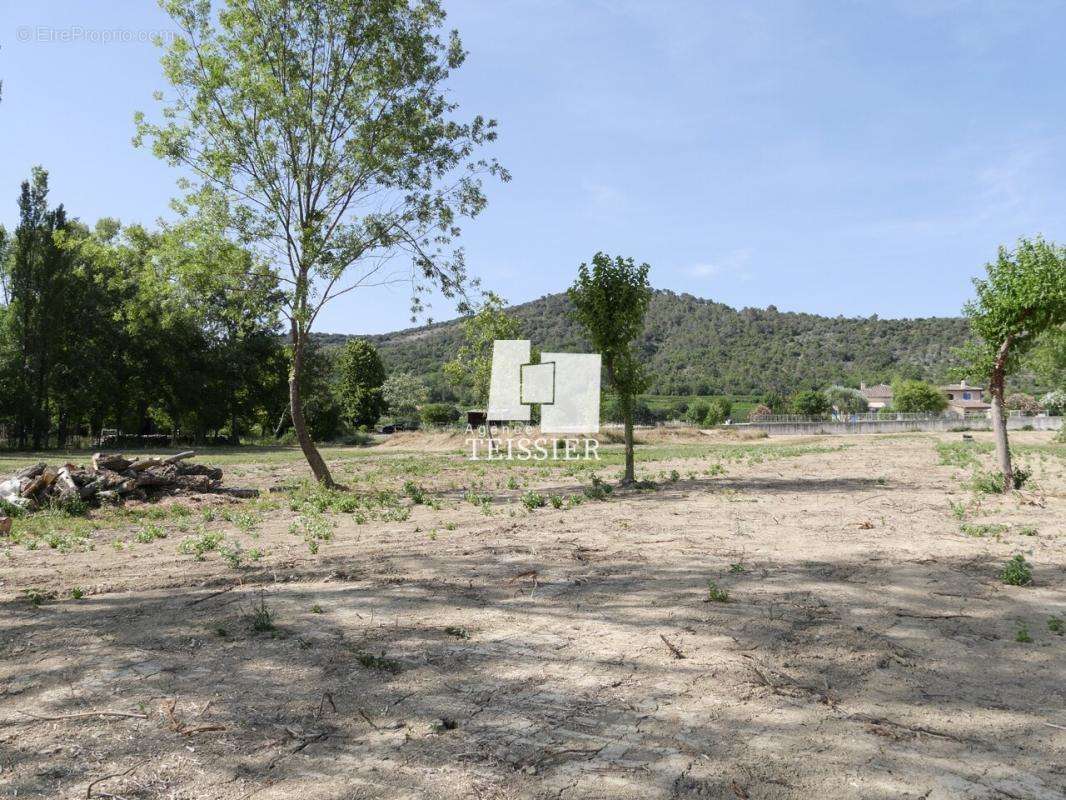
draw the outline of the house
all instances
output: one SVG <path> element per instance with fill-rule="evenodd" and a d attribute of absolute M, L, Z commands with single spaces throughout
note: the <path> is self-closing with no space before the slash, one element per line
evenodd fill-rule
<path fill-rule="evenodd" d="M 884 383 L 869 387 L 864 383 L 860 383 L 860 391 L 866 399 L 868 403 L 868 407 L 870 411 L 877 411 L 891 405 L 893 397 L 892 387 Z"/>
<path fill-rule="evenodd" d="M 963 379 L 959 384 L 949 385 L 940 387 L 947 397 L 949 410 L 961 416 L 974 415 L 987 415 L 991 407 L 989 403 L 984 402 L 983 397 L 984 387 L 970 385 Z"/>

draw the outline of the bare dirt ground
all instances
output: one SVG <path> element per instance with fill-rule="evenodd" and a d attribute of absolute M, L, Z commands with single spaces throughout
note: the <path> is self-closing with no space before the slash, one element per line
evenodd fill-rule
<path fill-rule="evenodd" d="M 1066 638 L 1053 630 L 1066 615 L 1066 446 L 1050 444 L 1049 434 L 1019 433 L 1012 440 L 1034 473 L 1027 490 L 1005 497 L 977 494 L 969 486 L 974 468 L 990 468 L 982 433 L 973 448 L 961 446 L 961 434 L 648 443 L 638 454 L 640 472 L 658 486 L 592 500 L 587 469 L 472 464 L 437 442 L 327 452 L 338 477 L 365 494 L 359 505 L 297 489 L 249 503 L 182 502 L 183 507 L 94 513 L 88 520 L 16 520 L 16 536 L 0 549 L 0 797 L 338 800 L 367 798 L 1066 798 Z M 231 484 L 292 485 L 303 473 L 295 453 L 225 456 Z M 1005 585 L 999 571 L 1018 552 L 1032 565 L 1032 586 Z"/>

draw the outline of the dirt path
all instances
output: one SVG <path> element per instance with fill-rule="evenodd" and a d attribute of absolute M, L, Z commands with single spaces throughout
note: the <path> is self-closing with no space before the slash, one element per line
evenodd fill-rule
<path fill-rule="evenodd" d="M 1017 436 L 1034 471 L 1034 489 L 1008 498 L 976 496 L 965 487 L 972 467 L 942 465 L 935 444 L 960 441 L 957 434 L 822 439 L 837 451 L 771 457 L 781 442 L 760 443 L 718 471 L 719 455 L 666 454 L 642 467 L 648 475 L 677 474 L 656 489 L 529 511 L 518 501 L 523 493 L 579 495 L 588 477 L 527 469 L 513 488 L 446 457 L 419 476 L 430 501 L 391 521 L 329 513 L 333 528 L 314 553 L 289 527 L 299 514 L 286 505 L 266 510 L 244 552 L 254 545 L 265 554 L 234 569 L 213 550 L 201 561 L 181 550 L 181 518 L 160 521 L 168 536 L 119 548 L 145 521 L 91 532 L 92 550 L 8 547 L 0 565 L 0 797 L 242 798 L 459 798 L 1066 798 L 1066 639 L 1048 628 L 1048 618 L 1065 619 L 1066 450 L 1041 433 Z M 1032 564 L 1034 586 L 1007 586 L 997 574 L 1015 552 Z M 490 516 L 462 496 L 476 479 L 491 496 Z M 97 710 L 143 715 L 39 719 Z M 261 472 L 263 484 L 285 478 L 285 466 Z M 375 457 L 361 460 L 353 471 L 383 468 Z M 709 582 L 729 600 L 710 601 Z M 27 588 L 45 601 L 32 606 Z"/>

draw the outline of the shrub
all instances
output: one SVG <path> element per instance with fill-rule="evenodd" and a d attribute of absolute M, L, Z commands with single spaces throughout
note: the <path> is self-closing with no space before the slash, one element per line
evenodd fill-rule
<path fill-rule="evenodd" d="M 688 406 L 685 415 L 686 420 L 696 425 L 702 425 L 710 411 L 710 405 L 707 401 L 701 400 L 697 400 Z"/>
<path fill-rule="evenodd" d="M 915 380 L 904 380 L 893 384 L 893 406 L 896 411 L 904 413 L 934 413 L 942 411 L 947 407 L 947 398 L 939 389 L 924 382 Z"/>
<path fill-rule="evenodd" d="M 413 504 L 418 505 L 424 504 L 426 499 L 425 490 L 413 481 L 406 481 L 403 488 L 405 494 L 412 500 Z"/>
<path fill-rule="evenodd" d="M 1006 398 L 1005 405 L 1007 409 L 1020 411 L 1023 415 L 1030 416 L 1034 416 L 1040 412 L 1041 408 L 1040 403 L 1031 395 L 1023 393 L 1013 393 Z"/>
<path fill-rule="evenodd" d="M 712 427 L 723 424 L 728 418 L 732 409 L 732 402 L 726 398 L 714 398 L 710 401 L 708 411 L 704 418 L 703 423 L 706 427 Z"/>
<path fill-rule="evenodd" d="M 827 388 L 824 393 L 829 404 L 841 414 L 856 414 L 868 411 L 869 405 L 865 396 L 858 389 L 835 385 Z"/>
<path fill-rule="evenodd" d="M 529 490 L 522 496 L 521 501 L 526 508 L 530 510 L 544 507 L 547 502 L 546 498 L 533 490 Z"/>
<path fill-rule="evenodd" d="M 1049 415 L 1058 416 L 1066 415 L 1066 390 L 1058 390 L 1049 392 L 1040 399 L 1040 403 Z"/>
<path fill-rule="evenodd" d="M 799 415 L 820 416 L 826 414 L 829 410 L 829 402 L 823 393 L 815 390 L 798 391 L 791 399 L 790 404 L 792 412 Z"/>
<path fill-rule="evenodd" d="M 598 475 L 592 475 L 591 480 L 591 485 L 583 488 L 583 494 L 590 499 L 602 500 L 606 500 L 612 491 L 612 487 L 604 482 Z"/>
<path fill-rule="evenodd" d="M 1017 586 L 1027 586 L 1032 584 L 1032 572 L 1031 567 L 1021 554 L 1016 554 L 1004 567 L 1000 573 L 1000 578 L 1005 584 Z"/>
<path fill-rule="evenodd" d="M 461 415 L 458 409 L 454 405 L 443 403 L 431 403 L 423 406 L 420 411 L 420 415 L 423 423 L 427 425 L 432 425 L 443 426 L 448 425 L 459 420 Z"/>
<path fill-rule="evenodd" d="M 708 582 L 708 595 L 705 602 L 711 602 L 728 603 L 730 599 L 728 591 L 721 588 L 713 580 Z"/>
<path fill-rule="evenodd" d="M 768 406 L 764 404 L 758 404 L 749 414 L 749 421 L 754 421 L 771 416 L 773 413 L 772 409 Z"/>

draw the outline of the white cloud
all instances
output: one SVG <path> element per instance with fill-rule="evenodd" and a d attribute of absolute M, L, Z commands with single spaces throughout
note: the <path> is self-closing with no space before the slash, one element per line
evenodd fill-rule
<path fill-rule="evenodd" d="M 747 281 L 753 277 L 750 267 L 753 251 L 749 248 L 740 248 L 728 252 L 719 258 L 708 262 L 701 262 L 690 266 L 683 271 L 691 277 L 702 278 L 721 276 Z"/>

